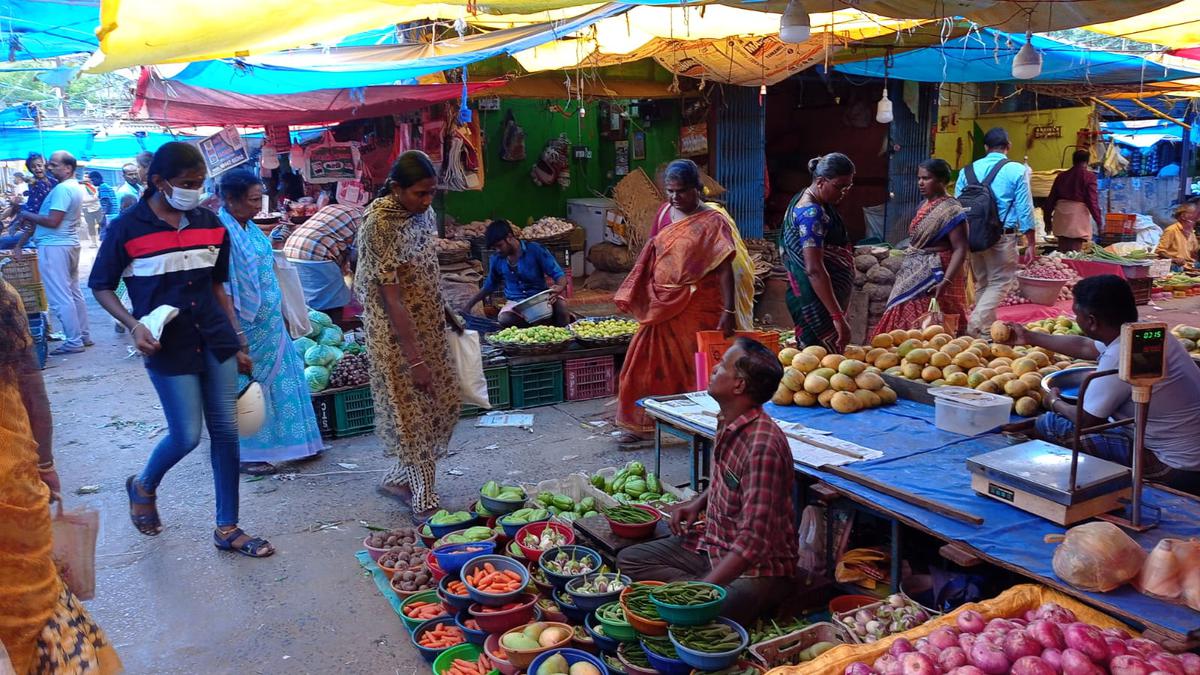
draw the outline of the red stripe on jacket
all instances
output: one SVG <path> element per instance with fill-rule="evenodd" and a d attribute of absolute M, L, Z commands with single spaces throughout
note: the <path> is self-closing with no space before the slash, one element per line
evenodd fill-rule
<path fill-rule="evenodd" d="M 212 246 L 220 246 L 224 241 L 227 231 L 223 228 L 193 228 L 189 227 L 176 231 L 161 231 L 132 238 L 125 243 L 126 252 L 132 258 L 136 258 L 154 255 L 171 250 Z"/>

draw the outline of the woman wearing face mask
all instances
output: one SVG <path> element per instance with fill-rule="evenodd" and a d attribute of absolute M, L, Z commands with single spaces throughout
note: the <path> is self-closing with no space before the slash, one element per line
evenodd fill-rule
<path fill-rule="evenodd" d="M 376 433 L 397 463 L 383 480 L 380 491 L 410 506 L 414 523 L 427 519 L 438 507 L 435 479 L 436 460 L 445 455 L 460 409 L 458 383 L 445 334 L 447 314 L 439 286 L 436 216 L 430 207 L 436 190 L 436 171 L 425 153 L 409 150 L 397 159 L 380 194 L 368 207 L 357 237 L 359 254 L 354 287 L 363 308 L 363 320 L 371 363 L 371 375 Z"/>
<path fill-rule="evenodd" d="M 784 263 L 788 273 L 789 289 L 786 300 L 796 331 L 797 340 L 803 346 L 821 346 L 834 353 L 840 352 L 850 339 L 850 330 L 844 312 L 853 288 L 854 270 L 849 238 L 836 206 L 853 185 L 855 166 L 843 153 L 831 153 L 809 161 L 809 170 L 813 177 L 812 185 L 793 198 L 784 219 L 781 245 Z"/>
<path fill-rule="evenodd" d="M 141 474 L 127 477 L 126 485 L 132 523 L 142 534 L 154 536 L 163 530 L 156 506 L 157 489 L 166 472 L 199 445 L 202 425 L 208 428 L 216 496 L 216 526 L 213 543 L 222 550 L 234 550 L 251 557 L 267 557 L 275 551 L 264 539 L 252 537 L 238 528 L 238 478 L 239 446 L 235 410 L 238 372 L 250 374 L 253 366 L 233 305 L 222 285 L 229 280 L 230 245 L 226 229 L 213 212 L 198 208 L 206 169 L 202 154 L 188 143 L 170 142 L 156 151 L 148 169 L 148 185 L 140 201 L 112 223 L 92 269 L 89 284 L 98 302 L 131 333 L 159 397 L 168 427 L 168 434 L 157 444 Z M 123 276 L 134 312 L 127 311 L 114 292 Z M 164 325 L 149 315 L 165 305 L 179 312 Z M 157 326 L 154 333 L 146 323 Z"/>
<path fill-rule="evenodd" d="M 271 241 L 252 219 L 262 206 L 262 184 L 257 176 L 245 170 L 233 170 L 221 175 L 219 186 L 222 207 L 217 214 L 228 232 L 230 251 L 228 290 L 238 317 L 239 329 L 245 333 L 253 366 L 252 379 L 260 384 L 265 395 L 266 421 L 254 436 L 240 439 L 241 472 L 254 475 L 275 473 L 274 463 L 314 457 L 323 447 L 314 410 L 307 402 L 309 392 L 305 382 L 303 362 L 295 351 L 282 314 L 282 295 L 275 273 Z"/>

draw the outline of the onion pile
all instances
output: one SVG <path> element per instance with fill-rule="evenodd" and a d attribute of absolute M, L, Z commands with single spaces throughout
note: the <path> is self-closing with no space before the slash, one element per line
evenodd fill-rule
<path fill-rule="evenodd" d="M 357 354 L 346 354 L 335 364 L 331 372 L 329 386 L 333 388 L 351 387 L 366 384 L 370 380 L 368 355 L 364 352 Z"/>
<path fill-rule="evenodd" d="M 886 653 L 870 664 L 860 661 L 849 664 L 844 675 L 1098 675 L 1106 673 L 1114 675 L 1200 675 L 1200 656 L 1191 653 L 1171 654 L 1151 640 L 1132 637 L 1122 629 L 1104 629 L 1079 621 L 1071 611 L 1053 603 L 1048 603 L 1017 618 L 986 621 L 976 611 L 966 610 L 958 614 L 955 627 L 939 627 L 927 637 L 912 642 L 902 637 L 894 640 Z"/>
<path fill-rule="evenodd" d="M 1039 279 L 1066 280 L 1074 279 L 1076 275 L 1072 268 L 1057 258 L 1049 256 L 1043 256 L 1037 258 L 1021 270 L 1021 274 Z"/>
<path fill-rule="evenodd" d="M 926 611 L 912 604 L 903 595 L 893 594 L 877 607 L 869 607 L 858 610 L 839 619 L 846 628 L 864 642 L 873 643 L 889 635 L 903 632 L 925 623 L 930 618 Z"/>

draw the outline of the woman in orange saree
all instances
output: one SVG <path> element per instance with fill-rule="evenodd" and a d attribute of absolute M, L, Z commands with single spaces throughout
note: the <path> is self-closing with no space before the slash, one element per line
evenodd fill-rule
<path fill-rule="evenodd" d="M 629 346 L 619 380 L 617 424 L 627 431 L 616 439 L 625 450 L 647 445 L 654 425 L 637 403 L 644 397 L 680 394 L 692 390 L 696 378 L 694 356 L 697 350 L 696 332 L 718 329 L 731 337 L 737 323 L 732 262 L 736 249 L 725 214 L 702 203 L 699 170 L 691 160 L 676 160 L 668 166 L 665 179 L 672 222 L 648 241 L 614 299 L 619 311 L 634 315 L 640 325 Z"/>

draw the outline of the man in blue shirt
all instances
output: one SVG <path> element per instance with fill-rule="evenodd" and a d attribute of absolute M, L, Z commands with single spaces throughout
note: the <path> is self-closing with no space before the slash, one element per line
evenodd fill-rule
<path fill-rule="evenodd" d="M 519 240 L 514 236 L 511 224 L 504 220 L 496 220 L 489 225 L 485 233 L 486 246 L 495 251 L 491 256 L 489 273 L 481 289 L 462 309 L 467 314 L 473 306 L 502 286 L 507 301 L 497 317 L 498 322 L 505 327 L 529 325 L 516 312 L 512 311 L 513 306 L 547 289 L 546 277 L 554 280 L 551 287 L 553 314 L 539 323 L 565 327 L 571 320 L 566 300 L 560 296 L 566 281 L 566 275 L 551 253 L 544 247 L 537 243 Z"/>
<path fill-rule="evenodd" d="M 1008 290 L 1014 287 L 1019 263 L 1028 264 L 1036 255 L 1036 238 L 1033 203 L 1025 164 L 1014 161 L 1002 167 L 991 185 L 998 213 L 1004 228 L 1002 236 L 992 248 L 969 254 L 975 287 L 975 304 L 967 328 L 967 333 L 975 336 L 984 335 L 996 318 L 996 310 Z M 1011 146 L 1007 132 L 1001 128 L 993 128 L 985 134 L 983 141 L 988 154 L 972 164 L 976 176 L 982 181 L 998 162 L 1005 161 Z M 960 171 L 956 186 L 956 194 L 961 194 L 967 184 L 966 171 Z M 1025 238 L 1026 250 L 1022 256 L 1018 257 L 1018 235 Z"/>

